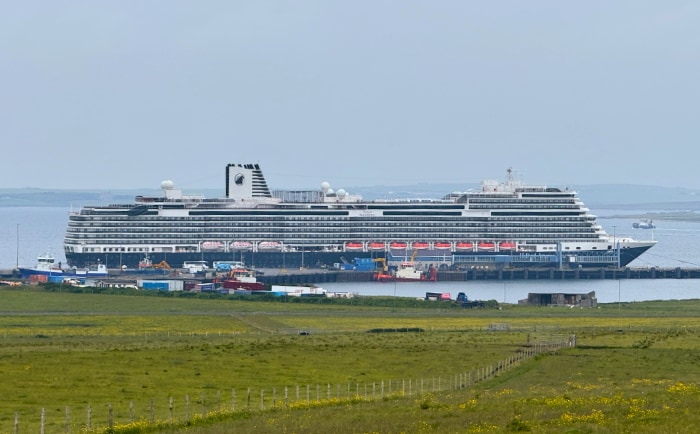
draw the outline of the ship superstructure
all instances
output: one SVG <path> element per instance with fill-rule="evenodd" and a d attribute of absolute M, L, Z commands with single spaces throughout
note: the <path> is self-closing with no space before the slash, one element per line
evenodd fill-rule
<path fill-rule="evenodd" d="M 162 182 L 163 195 L 158 197 L 137 196 L 135 203 L 85 207 L 70 214 L 64 247 L 68 265 L 81 267 L 100 262 L 111 268 L 134 266 L 146 256 L 157 262 L 163 260 L 175 265 L 193 260 L 218 261 L 236 260 L 258 267 L 326 266 L 355 258 L 373 257 L 400 258 L 415 256 L 417 260 L 438 261 L 442 263 L 507 267 L 556 266 L 625 266 L 654 245 L 656 241 L 641 241 L 608 235 L 573 190 L 526 185 L 509 168 L 506 182 L 484 181 L 479 190 L 451 193 L 440 199 L 375 200 L 366 201 L 341 189 L 333 191 L 325 181 L 318 190 L 274 191 L 269 188 L 258 164 L 230 164 L 226 166 L 226 196 L 213 199 L 185 195 L 169 181 Z"/>

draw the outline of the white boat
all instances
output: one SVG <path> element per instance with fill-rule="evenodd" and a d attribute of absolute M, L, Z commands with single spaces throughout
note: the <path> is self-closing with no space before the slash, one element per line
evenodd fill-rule
<path fill-rule="evenodd" d="M 656 228 L 656 226 L 651 219 L 643 219 L 638 222 L 633 223 L 633 227 L 635 228 L 644 229 L 652 229 Z"/>
<path fill-rule="evenodd" d="M 59 265 L 55 261 L 55 257 L 49 252 L 46 253 L 39 255 L 37 259 L 37 264 L 33 267 L 19 267 L 20 274 L 24 278 L 29 278 L 32 276 L 40 275 L 47 276 L 63 276 L 63 271 Z"/>
<path fill-rule="evenodd" d="M 93 277 L 105 277 L 109 275 L 107 267 L 103 264 L 97 264 L 96 266 L 92 266 L 85 269 L 79 269 L 75 268 L 69 269 L 63 271 L 63 276 L 68 277 L 84 278 Z"/>
<path fill-rule="evenodd" d="M 61 268 L 60 263 L 57 264 L 54 256 L 49 252 L 38 255 L 36 267 L 19 267 L 20 275 L 24 278 L 31 278 L 31 276 L 71 277 L 76 278 L 99 277 L 105 277 L 109 274 L 106 265 L 100 264 L 83 269 L 74 268 L 65 270 Z"/>

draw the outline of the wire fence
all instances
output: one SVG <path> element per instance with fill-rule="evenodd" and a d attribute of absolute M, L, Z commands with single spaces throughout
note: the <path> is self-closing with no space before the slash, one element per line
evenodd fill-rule
<path fill-rule="evenodd" d="M 0 433 L 108 433 L 133 432 L 139 428 L 171 427 L 206 419 L 225 419 L 239 412 L 261 412 L 274 409 L 291 410 L 388 399 L 420 396 L 426 393 L 436 393 L 464 389 L 487 380 L 518 365 L 522 362 L 538 355 L 576 346 L 576 335 L 555 335 L 535 342 L 531 341 L 511 356 L 499 362 L 449 375 L 424 378 L 389 379 L 372 382 L 324 383 L 265 388 L 252 388 L 210 391 L 168 398 L 158 402 L 152 399 L 148 402 L 120 401 L 98 406 L 66 407 L 41 408 L 35 416 L 27 415 L 20 417 L 18 411 L 12 415 L 0 415 Z"/>

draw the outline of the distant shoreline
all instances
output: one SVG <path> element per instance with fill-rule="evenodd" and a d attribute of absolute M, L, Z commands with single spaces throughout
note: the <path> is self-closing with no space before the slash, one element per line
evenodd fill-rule
<path fill-rule="evenodd" d="M 700 213 L 689 211 L 684 212 L 670 211 L 668 212 L 653 212 L 637 214 L 611 215 L 603 217 L 598 217 L 601 219 L 626 218 L 627 219 L 648 219 L 658 221 L 672 221 L 695 222 L 700 222 Z"/>

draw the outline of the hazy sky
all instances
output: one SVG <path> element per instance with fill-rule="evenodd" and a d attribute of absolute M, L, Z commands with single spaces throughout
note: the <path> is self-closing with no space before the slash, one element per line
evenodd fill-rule
<path fill-rule="evenodd" d="M 0 142 L 3 146 L 0 187 L 83 188 L 155 188 L 166 178 L 183 188 L 223 188 L 226 163 L 260 163 L 272 188 L 315 188 L 327 180 L 334 188 L 424 182 L 477 182 L 484 178 L 502 179 L 509 165 L 521 172 L 525 180 L 554 186 L 608 183 L 629 183 L 700 188 L 700 1 L 554 1 L 361 1 L 190 1 L 17 1 L 1 0 L 0 19 Z"/>

